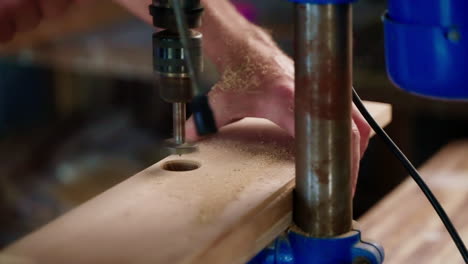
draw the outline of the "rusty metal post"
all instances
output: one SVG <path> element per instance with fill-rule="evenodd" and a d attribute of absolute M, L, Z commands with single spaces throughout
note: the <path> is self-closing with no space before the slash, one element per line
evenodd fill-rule
<path fill-rule="evenodd" d="M 350 4 L 296 4 L 295 49 L 296 77 L 295 91 L 296 184 L 294 207 L 294 220 L 296 225 L 311 236 L 318 237 L 332 237 L 351 231 L 352 219 L 351 167 L 351 118 L 352 64 L 352 8 Z"/>

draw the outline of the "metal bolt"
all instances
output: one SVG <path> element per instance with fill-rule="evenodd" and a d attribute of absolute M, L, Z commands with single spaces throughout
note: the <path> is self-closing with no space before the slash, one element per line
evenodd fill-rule
<path fill-rule="evenodd" d="M 446 35 L 447 39 L 451 41 L 452 42 L 458 43 L 460 41 L 461 37 L 460 32 L 456 29 L 450 29 L 447 33 Z"/>

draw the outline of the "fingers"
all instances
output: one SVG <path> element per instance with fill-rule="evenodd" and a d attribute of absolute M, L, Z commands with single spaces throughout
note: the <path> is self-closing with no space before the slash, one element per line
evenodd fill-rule
<path fill-rule="evenodd" d="M 251 93 L 226 91 L 223 87 L 223 83 L 218 83 L 215 87 L 209 94 L 209 102 L 213 112 L 218 129 L 222 127 L 245 117 L 255 117 L 268 119 L 287 131 L 289 135 L 294 136 L 294 83 L 292 79 L 286 78 L 282 80 L 276 79 L 274 83 L 269 84 L 265 83 L 265 87 L 269 87 L 268 91 Z M 198 139 L 196 133 L 195 124 L 191 118 L 186 125 L 186 135 L 188 139 L 193 140 Z"/>
<path fill-rule="evenodd" d="M 371 133 L 371 129 L 367 122 L 358 110 L 353 103 L 352 116 L 353 121 L 352 124 L 352 194 L 354 198 L 358 176 L 360 161 L 366 150 L 368 145 Z"/>
<path fill-rule="evenodd" d="M 253 116 L 253 114 L 244 111 L 240 111 L 239 108 L 243 108 L 242 100 L 238 95 L 225 93 L 218 89 L 214 89 L 208 94 L 209 102 L 211 109 L 213 113 L 217 128 L 220 128 L 247 116 Z M 192 117 L 186 123 L 186 138 L 191 141 L 199 139 L 196 129 L 195 123 Z M 237 100 L 239 103 L 235 104 Z"/>
<path fill-rule="evenodd" d="M 371 133 L 371 129 L 369 125 L 357 108 L 353 105 L 352 116 L 354 125 L 357 127 L 360 137 L 360 157 L 362 157 L 368 145 Z"/>
<path fill-rule="evenodd" d="M 218 128 L 220 128 L 235 121 L 245 117 L 259 117 L 269 119 L 287 131 L 292 136 L 294 136 L 294 92 L 291 80 L 279 81 L 277 82 L 274 88 L 265 93 L 259 95 L 255 94 L 248 94 L 224 92 L 222 89 L 216 89 L 209 94 L 209 102 L 213 112 Z M 351 177 L 352 195 L 354 196 L 358 176 L 360 161 L 368 144 L 371 131 L 369 125 L 353 105 L 352 118 L 352 130 Z M 199 138 L 196 132 L 196 128 L 192 118 L 187 121 L 186 128 L 186 136 L 188 140 L 196 140 Z"/>
<path fill-rule="evenodd" d="M 362 138 L 359 130 L 355 122 L 352 122 L 352 138 L 351 145 L 352 143 L 351 162 L 352 162 L 351 167 L 351 175 L 352 191 L 352 195 L 354 198 L 358 176 L 359 171 L 360 161 L 362 154 L 361 147 L 362 143 L 361 142 L 361 138 Z"/>

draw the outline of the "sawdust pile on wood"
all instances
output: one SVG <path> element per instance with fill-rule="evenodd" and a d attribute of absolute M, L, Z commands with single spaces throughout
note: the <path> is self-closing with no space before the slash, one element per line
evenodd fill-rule
<path fill-rule="evenodd" d="M 199 169 L 184 173 L 166 173 L 164 177 L 159 180 L 165 183 L 155 183 L 156 188 L 164 188 L 169 198 L 185 203 L 188 207 L 198 211 L 194 220 L 198 224 L 214 224 L 218 221 L 222 221 L 222 217 L 226 217 L 226 213 L 236 205 L 235 201 L 246 195 L 251 196 L 260 191 L 268 192 L 272 183 L 286 177 L 293 175 L 294 167 L 285 164 L 293 164 L 293 156 L 292 151 L 277 143 L 266 140 L 257 139 L 250 144 L 234 140 L 217 140 L 206 140 L 199 151 L 203 153 L 203 160 L 198 160 L 202 165 Z M 191 155 L 184 155 L 183 159 L 192 159 Z M 192 156 L 196 160 L 197 154 Z"/>
<path fill-rule="evenodd" d="M 183 214 L 191 220 L 196 225 L 215 225 L 237 219 L 239 211 L 247 212 L 256 208 L 245 208 L 241 210 L 239 206 L 247 207 L 251 206 L 255 207 L 260 202 L 277 190 L 278 186 L 282 186 L 291 180 L 294 174 L 294 158 L 292 145 L 293 141 L 279 128 L 274 132 L 270 129 L 263 129 L 269 126 L 251 127 L 245 123 L 246 127 L 241 133 L 235 130 L 225 130 L 222 137 L 206 138 L 199 146 L 199 152 L 181 156 L 183 160 L 192 160 L 200 163 L 201 167 L 193 171 L 178 173 L 164 173 L 163 186 L 158 185 L 158 189 L 164 188 L 164 192 L 169 198 L 179 200 L 174 204 L 183 204 L 188 211 Z"/>
<path fill-rule="evenodd" d="M 232 163 L 224 164 L 222 172 L 224 175 L 217 176 L 213 175 L 204 178 L 204 197 L 201 205 L 198 220 L 202 223 L 213 223 L 231 202 L 239 198 L 246 189 L 250 187 L 254 181 L 259 182 L 264 184 L 268 184 L 269 177 L 274 177 L 274 175 L 266 175 L 265 168 L 269 168 L 279 166 L 285 162 L 291 162 L 293 158 L 291 151 L 284 148 L 284 147 L 274 143 L 268 143 L 247 145 L 239 142 L 226 140 L 220 141 L 205 143 L 208 148 L 216 150 L 215 153 L 226 152 L 230 152 L 230 154 L 241 155 L 245 157 L 237 159 L 243 161 L 235 164 L 234 158 Z"/>

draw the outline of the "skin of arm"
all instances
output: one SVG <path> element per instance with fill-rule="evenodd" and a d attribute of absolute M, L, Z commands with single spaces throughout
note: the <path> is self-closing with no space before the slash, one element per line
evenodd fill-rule
<path fill-rule="evenodd" d="M 209 94 L 209 99 L 218 127 L 222 127 L 237 120 L 247 117 L 257 117 L 269 119 L 287 131 L 290 135 L 294 137 L 294 62 L 279 49 L 269 34 L 264 30 L 246 20 L 228 0 L 201 0 L 205 8 L 202 26 L 199 30 L 204 34 L 204 42 L 203 47 L 205 55 L 213 61 L 221 74 L 221 78 Z M 44 18 L 56 17 L 65 11 L 71 3 L 81 2 L 89 0 L 0 0 L 0 42 L 11 39 L 15 33 L 33 29 Z M 358 111 L 353 107 L 353 128 L 352 132 L 353 146 L 353 189 L 357 180 L 359 162 L 367 146 L 370 135 L 370 128 Z M 114 0 L 148 23 L 152 24 L 152 19 L 147 8 L 152 0 Z M 197 139 L 193 121 L 189 120 L 187 126 L 187 137 L 191 139 Z"/>

